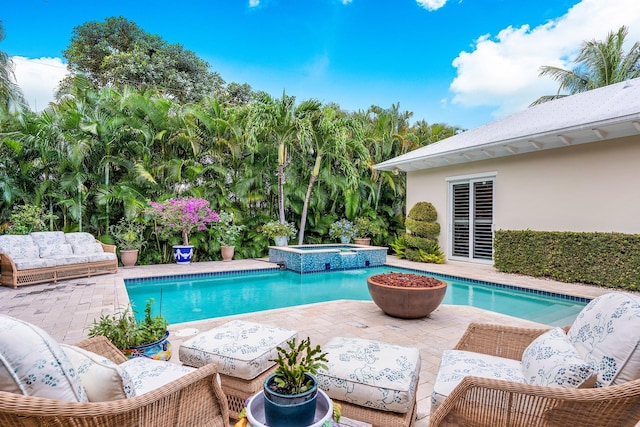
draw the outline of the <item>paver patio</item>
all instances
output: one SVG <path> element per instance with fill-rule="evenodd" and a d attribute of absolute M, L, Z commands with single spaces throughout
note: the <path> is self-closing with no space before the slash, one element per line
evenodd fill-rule
<path fill-rule="evenodd" d="M 334 336 L 360 337 L 390 342 L 419 348 L 422 360 L 420 381 L 418 391 L 418 420 L 416 427 L 427 427 L 431 391 L 442 351 L 454 346 L 470 322 L 506 323 L 517 326 L 540 326 L 536 323 L 467 306 L 442 305 L 427 318 L 416 320 L 401 320 L 384 315 L 372 302 L 342 300 L 259 312 L 170 325 L 174 356 L 171 360 L 179 363 L 177 349 L 183 338 L 178 331 L 194 328 L 203 331 L 236 318 L 266 323 L 298 330 L 301 337 L 309 336 L 314 343 L 324 343 Z M 186 266 L 169 264 L 120 269 L 118 273 L 48 284 L 27 286 L 16 289 L 0 287 L 0 312 L 16 317 L 40 326 L 61 342 L 73 343 L 85 338 L 89 327 L 94 319 L 119 307 L 127 305 L 129 300 L 124 285 L 125 278 L 219 271 L 273 268 L 274 264 L 261 260 L 240 260 L 242 261 L 196 263 Z M 585 285 L 571 284 L 501 273 L 490 266 L 453 262 L 441 265 L 414 263 L 388 256 L 388 265 L 401 266 L 474 279 L 508 284 L 590 298 L 603 294 L 610 290 Z"/>

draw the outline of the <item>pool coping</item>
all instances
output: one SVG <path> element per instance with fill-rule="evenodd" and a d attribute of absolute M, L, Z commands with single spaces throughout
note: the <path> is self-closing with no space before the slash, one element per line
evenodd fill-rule
<path fill-rule="evenodd" d="M 459 276 L 404 266 L 395 265 L 386 263 L 380 266 L 372 266 L 366 268 L 373 269 L 384 267 L 395 268 L 401 268 L 408 271 L 431 274 L 439 278 L 454 280 L 464 280 L 476 284 L 501 289 L 518 291 L 529 294 L 555 298 L 567 301 L 588 304 L 593 298 L 560 293 L 551 291 L 496 282 Z M 123 279 L 126 288 L 127 283 L 137 283 L 156 280 L 181 279 L 226 276 L 240 274 L 258 274 L 264 272 L 281 271 L 280 267 L 272 267 L 274 268 L 249 269 L 209 272 L 192 273 L 169 275 L 128 278 Z M 302 275 L 331 273 L 331 271 L 315 271 L 302 273 L 292 270 L 287 270 Z M 332 271 L 344 271 L 362 269 L 360 268 L 333 270 Z"/>

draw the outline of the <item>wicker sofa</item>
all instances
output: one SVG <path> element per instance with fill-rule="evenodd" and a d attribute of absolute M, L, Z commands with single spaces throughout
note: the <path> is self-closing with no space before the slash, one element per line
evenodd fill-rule
<path fill-rule="evenodd" d="M 444 351 L 433 389 L 430 427 L 445 426 L 528 427 L 532 426 L 557 427 L 576 426 L 611 427 L 636 426 L 640 419 L 640 296 L 614 292 L 596 298 L 584 308 L 570 327 L 547 329 L 532 329 L 472 323 L 454 349 Z"/>
<path fill-rule="evenodd" d="M 27 235 L 0 235 L 0 267 L 1 271 L 0 284 L 13 287 L 44 282 L 54 282 L 58 280 L 117 272 L 118 266 L 115 246 L 104 244 L 98 241 L 89 233 L 82 232 L 66 233 L 59 231 L 52 232 L 34 232 Z"/>
<path fill-rule="evenodd" d="M 0 314 L 0 426 L 80 426 L 89 427 L 122 426 L 169 427 L 180 426 L 229 427 L 229 415 L 226 399 L 219 383 L 216 365 L 210 364 L 198 369 L 190 368 L 171 363 L 143 358 L 128 359 L 104 337 L 91 338 L 72 346 L 57 343 L 44 331 L 28 323 Z"/>

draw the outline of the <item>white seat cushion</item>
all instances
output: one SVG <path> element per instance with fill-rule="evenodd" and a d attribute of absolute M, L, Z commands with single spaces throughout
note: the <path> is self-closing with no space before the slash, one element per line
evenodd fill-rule
<path fill-rule="evenodd" d="M 212 362 L 217 365 L 219 373 L 241 379 L 252 380 L 276 364 L 269 360 L 277 357 L 277 347 L 282 346 L 288 341 L 298 336 L 296 331 L 257 323 L 235 320 L 200 334 L 182 343 L 179 350 L 179 357 L 181 362 L 190 366 L 200 367 Z"/>
<path fill-rule="evenodd" d="M 0 252 L 5 253 L 11 257 L 15 261 L 21 259 L 35 259 L 39 258 L 39 248 L 30 235 L 0 235 Z"/>
<path fill-rule="evenodd" d="M 32 324 L 4 315 L 0 315 L 0 390 L 19 394 L 73 402 L 88 402 L 87 397 L 76 372 L 68 358 L 56 341 L 51 338 L 46 332 Z"/>
<path fill-rule="evenodd" d="M 54 259 L 41 258 L 37 257 L 36 258 L 26 259 L 13 259 L 17 270 L 27 270 L 37 268 L 45 268 L 54 267 L 58 264 Z"/>
<path fill-rule="evenodd" d="M 76 264 L 80 264 L 89 262 L 89 256 L 68 254 L 69 255 L 51 255 L 46 257 L 46 259 L 55 261 L 56 266 L 60 266 Z"/>
<path fill-rule="evenodd" d="M 412 410 L 415 401 L 421 362 L 418 348 L 405 347 L 367 339 L 335 337 L 322 347 L 322 351 L 327 352 L 327 369 L 320 369 L 317 376 L 319 385 L 331 398 L 374 409 L 400 413 L 406 413 Z"/>
<path fill-rule="evenodd" d="M 114 260 L 117 258 L 116 254 L 112 253 L 104 252 L 100 252 L 102 253 L 90 253 L 86 254 L 86 258 L 87 258 L 89 262 L 110 261 Z"/>
<path fill-rule="evenodd" d="M 580 312 L 567 334 L 569 339 L 583 359 L 592 364 L 596 369 L 598 378 L 595 386 L 600 387 L 619 384 L 640 378 L 640 351 L 639 347 L 640 335 L 640 296 L 618 292 L 603 295 L 593 300 Z"/>
<path fill-rule="evenodd" d="M 195 370 L 195 368 L 179 365 L 164 361 L 155 360 L 143 357 L 136 357 L 125 362 L 119 365 L 130 377 L 135 389 L 135 394 L 138 396 L 156 389 L 165 385 Z"/>
<path fill-rule="evenodd" d="M 522 357 L 522 366 L 523 374 L 529 384 L 545 386 L 569 388 L 584 388 L 593 387 L 596 380 L 596 375 L 594 367 L 582 358 L 568 339 L 563 329 L 558 327 L 546 332 L 534 340 L 525 350 Z"/>
<path fill-rule="evenodd" d="M 462 380 L 465 376 L 473 376 L 477 377 L 502 380 L 521 383 L 528 383 L 522 372 L 521 362 L 516 360 L 467 351 L 453 350 L 446 350 L 443 353 L 437 376 L 434 384 L 431 401 L 431 411 L 433 412 L 446 398 Z"/>
<path fill-rule="evenodd" d="M 110 401 L 128 398 L 135 397 L 135 389 L 132 380 L 127 372 L 116 364 L 104 357 L 94 353 L 75 346 L 59 344 L 69 358 L 77 373 L 85 390 L 90 402 L 95 402 Z"/>

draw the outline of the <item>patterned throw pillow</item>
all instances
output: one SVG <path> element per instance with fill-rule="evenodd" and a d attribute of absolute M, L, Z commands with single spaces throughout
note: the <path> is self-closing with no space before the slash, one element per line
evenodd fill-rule
<path fill-rule="evenodd" d="M 73 366 L 59 344 L 54 340 L 43 330 L 29 323 L 4 315 L 0 315 L 0 390 L 19 394 L 73 402 L 87 402 L 87 397 L 76 372 Z"/>
<path fill-rule="evenodd" d="M 75 346 L 61 344 L 61 348 L 66 353 L 77 372 L 90 402 L 95 402 L 110 401 L 128 398 L 135 397 L 135 391 L 132 380 L 126 371 L 108 359 L 99 355 Z"/>
<path fill-rule="evenodd" d="M 566 336 L 564 330 L 558 327 L 546 332 L 534 340 L 525 350 L 522 357 L 522 368 L 525 379 L 529 384 L 547 386 L 567 388 L 582 388 L 593 387 L 596 380 L 595 370 L 593 366 L 582 359 Z"/>

